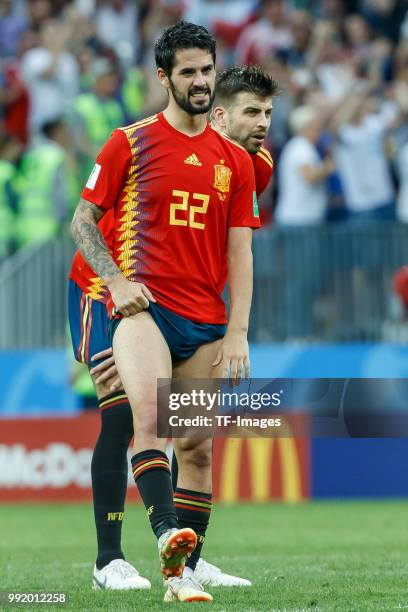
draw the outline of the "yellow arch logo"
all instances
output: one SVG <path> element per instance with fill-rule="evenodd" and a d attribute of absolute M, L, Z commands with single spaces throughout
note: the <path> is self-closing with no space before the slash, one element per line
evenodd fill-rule
<path fill-rule="evenodd" d="M 303 498 L 301 484 L 301 468 L 297 448 L 293 438 L 246 438 L 248 448 L 250 483 L 253 500 L 260 502 L 270 500 L 270 479 L 272 467 L 272 456 L 274 444 L 278 445 L 281 461 L 282 500 L 293 502 L 300 502 Z M 222 461 L 220 479 L 220 489 L 219 500 L 225 502 L 234 502 L 238 500 L 242 456 L 243 438 L 228 438 L 225 442 Z"/>

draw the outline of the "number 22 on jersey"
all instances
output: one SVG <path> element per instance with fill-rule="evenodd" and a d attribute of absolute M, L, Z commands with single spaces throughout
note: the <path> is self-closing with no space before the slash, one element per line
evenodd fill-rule
<path fill-rule="evenodd" d="M 197 222 L 195 215 L 200 214 L 206 214 L 208 208 L 210 195 L 195 193 L 191 195 L 190 192 L 177 190 L 172 190 L 172 196 L 180 199 L 182 201 L 170 203 L 170 212 L 169 225 L 187 226 L 197 229 L 204 230 L 206 224 L 198 221 Z M 177 211 L 188 211 L 188 219 L 177 218 Z M 190 202 L 190 195 L 192 201 L 201 202 L 201 205 L 195 205 Z"/>

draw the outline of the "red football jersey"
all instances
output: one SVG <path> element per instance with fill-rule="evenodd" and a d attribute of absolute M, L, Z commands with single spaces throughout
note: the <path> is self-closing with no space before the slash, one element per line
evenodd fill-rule
<path fill-rule="evenodd" d="M 225 307 L 221 296 L 225 280 L 223 272 L 227 255 L 226 240 L 228 227 L 260 227 L 259 215 L 256 197 L 253 167 L 248 154 L 241 146 L 208 125 L 202 134 L 191 137 L 173 128 L 160 113 L 137 123 L 114 131 L 98 156 L 96 165 L 82 193 L 84 199 L 109 211 L 113 209 L 114 221 L 113 258 L 128 280 L 142 282 L 148 286 L 158 303 L 178 314 L 197 322 L 226 323 Z M 93 279 L 94 291 L 87 291 L 91 298 L 101 293 L 102 281 L 95 292 L 96 275 Z M 110 296 L 107 304 L 109 312 L 113 304 Z M 70 277 L 77 281 L 75 272 Z"/>
<path fill-rule="evenodd" d="M 87 295 L 96 300 L 106 302 L 109 293 L 103 280 L 97 276 L 85 260 L 80 252 L 77 250 L 74 256 L 70 273 L 70 278 L 76 282 Z M 256 189 L 257 197 L 259 198 L 267 186 L 271 178 L 274 168 L 273 160 L 269 151 L 262 146 L 258 153 L 250 155 L 254 168 Z M 109 209 L 101 220 L 98 226 L 110 251 L 113 252 L 114 238 L 114 218 L 113 209 Z"/>

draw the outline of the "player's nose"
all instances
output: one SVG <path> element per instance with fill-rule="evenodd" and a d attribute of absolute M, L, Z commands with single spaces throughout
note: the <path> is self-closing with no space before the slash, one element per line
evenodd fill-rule
<path fill-rule="evenodd" d="M 204 75 L 201 71 L 197 71 L 195 75 L 194 81 L 194 85 L 197 86 L 206 86 L 207 84 Z"/>
<path fill-rule="evenodd" d="M 258 119 L 258 125 L 259 127 L 268 128 L 268 124 L 269 120 L 265 113 L 260 113 Z"/>

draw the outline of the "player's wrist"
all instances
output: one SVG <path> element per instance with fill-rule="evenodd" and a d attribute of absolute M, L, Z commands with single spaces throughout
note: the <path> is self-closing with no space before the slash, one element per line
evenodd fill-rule
<path fill-rule="evenodd" d="M 231 334 L 245 336 L 246 338 L 248 331 L 248 326 L 243 324 L 229 324 L 227 327 L 227 334 Z"/>
<path fill-rule="evenodd" d="M 126 280 L 122 273 L 118 268 L 116 272 L 115 272 L 107 278 L 105 280 L 107 286 L 110 292 L 121 283 L 124 279 Z"/>

